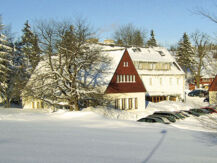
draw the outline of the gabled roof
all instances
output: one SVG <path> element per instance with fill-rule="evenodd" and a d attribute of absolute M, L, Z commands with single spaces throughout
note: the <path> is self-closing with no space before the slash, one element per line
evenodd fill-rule
<path fill-rule="evenodd" d="M 128 53 L 132 61 L 134 62 L 138 61 L 143 62 L 151 62 L 155 63 L 162 62 L 171 63 L 171 70 L 166 71 L 152 70 L 153 71 L 147 70 L 140 70 L 136 69 L 139 75 L 155 75 L 159 74 L 166 75 L 184 75 L 184 73 L 175 60 L 166 48 L 160 47 L 147 48 L 129 47 L 131 48 L 127 48 Z M 108 85 L 112 79 L 113 76 L 117 68 L 124 53 L 125 49 L 126 48 L 118 46 L 102 45 L 95 45 L 95 47 L 99 47 L 104 55 L 109 57 L 111 60 L 111 65 L 108 67 L 105 75 L 103 75 L 103 81 L 101 85 L 102 86 L 101 88 L 103 92 L 105 92 Z"/>
<path fill-rule="evenodd" d="M 146 90 L 141 79 L 140 78 L 137 71 L 135 67 L 127 50 L 125 50 L 123 55 L 111 80 L 105 92 L 106 93 L 124 93 L 141 92 L 146 92 Z M 135 76 L 135 82 L 123 82 L 121 83 L 117 82 L 117 75 L 125 75 L 125 78 L 128 76 L 128 78 L 133 75 Z M 127 64 L 127 66 L 123 66 L 125 65 L 126 62 Z M 123 79 L 125 80 L 127 79 Z"/>
<path fill-rule="evenodd" d="M 217 91 L 217 76 L 216 74 L 215 78 L 212 83 L 210 87 L 209 86 L 209 91 Z"/>

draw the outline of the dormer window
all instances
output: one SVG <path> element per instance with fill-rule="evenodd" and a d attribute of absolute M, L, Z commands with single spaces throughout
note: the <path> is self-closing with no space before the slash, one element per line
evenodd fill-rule
<path fill-rule="evenodd" d="M 123 62 L 123 67 L 128 67 L 128 62 Z"/>

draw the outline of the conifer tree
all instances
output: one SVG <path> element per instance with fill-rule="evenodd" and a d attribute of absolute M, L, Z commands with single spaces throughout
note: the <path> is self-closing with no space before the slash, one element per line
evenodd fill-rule
<path fill-rule="evenodd" d="M 149 47 L 157 47 L 157 43 L 155 37 L 154 32 L 152 29 L 150 34 L 151 38 L 147 41 L 146 46 Z"/>
<path fill-rule="evenodd" d="M 144 40 L 140 31 L 138 30 L 136 30 L 134 36 L 134 43 L 137 47 L 138 46 L 142 47 L 144 44 Z"/>
<path fill-rule="evenodd" d="M 181 67 L 182 67 L 185 72 L 187 72 L 187 71 L 190 67 L 190 66 L 193 62 L 193 49 L 189 40 L 188 34 L 184 33 L 182 39 L 179 41 L 177 51 L 177 61 Z"/>
<path fill-rule="evenodd" d="M 3 102 L 7 102 L 8 105 L 7 97 L 7 93 L 9 88 L 10 77 L 11 67 L 10 57 L 11 59 L 11 54 L 13 50 L 9 43 L 8 44 L 7 38 L 6 36 L 2 34 L 3 26 L 2 22 L 0 20 L 0 28 L 1 26 L 0 33 L 0 96 Z"/>
<path fill-rule="evenodd" d="M 38 43 L 38 39 L 37 35 L 34 34 L 31 30 L 31 28 L 28 22 L 29 21 L 27 21 L 23 30 L 22 43 L 23 44 L 22 51 L 26 59 L 26 61 L 27 67 L 28 67 L 33 71 L 37 65 L 40 59 L 40 49 Z"/>

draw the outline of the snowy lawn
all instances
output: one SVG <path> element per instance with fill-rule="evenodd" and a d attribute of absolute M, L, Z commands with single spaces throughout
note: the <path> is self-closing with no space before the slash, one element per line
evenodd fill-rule
<path fill-rule="evenodd" d="M 156 124 L 152 124 L 136 122 L 135 119 L 141 116 L 142 112 L 133 112 L 125 113 L 125 118 L 121 117 L 119 113 L 112 110 L 108 111 L 100 107 L 95 113 L 91 107 L 80 112 L 70 112 L 60 111 L 53 113 L 42 110 L 24 110 L 11 108 L 9 109 L 0 108 L 0 162 L 4 163 L 11 162 L 21 163 L 60 162 L 72 162 L 105 163 L 109 162 L 116 163 L 128 163 L 163 162 L 168 163 L 181 162 L 202 162 L 217 163 L 217 136 L 215 131 L 209 130 L 203 127 L 196 118 L 187 118 L 172 125 Z M 144 115 L 150 113 L 155 109 L 162 110 L 168 108 L 185 109 L 189 109 L 188 106 L 195 106 L 199 104 L 199 99 L 194 99 L 185 104 L 174 102 L 164 102 L 156 104 L 151 103 L 147 109 L 147 113 L 143 113 Z M 202 116 L 201 119 L 206 118 Z"/>

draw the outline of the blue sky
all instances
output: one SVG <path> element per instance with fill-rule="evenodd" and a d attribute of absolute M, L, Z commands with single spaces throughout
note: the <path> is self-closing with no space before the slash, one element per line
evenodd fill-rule
<path fill-rule="evenodd" d="M 184 32 L 191 33 L 197 30 L 201 31 L 213 36 L 217 33 L 217 25 L 204 17 L 194 14 L 190 11 L 200 8 L 209 9 L 210 12 L 217 14 L 217 4 L 216 0 L 1 0 L 0 14 L 2 15 L 4 25 L 5 24 L 11 24 L 13 32 L 17 33 L 17 36 L 19 36 L 26 20 L 28 19 L 30 23 L 37 19 L 47 19 L 52 18 L 60 20 L 63 19 L 72 19 L 75 17 L 85 17 L 94 28 L 98 29 L 101 40 L 112 38 L 112 32 L 119 27 L 118 26 L 130 23 L 134 24 L 136 27 L 143 28 L 150 32 L 151 28 L 155 31 L 156 39 L 161 45 L 166 46 L 177 43 L 177 42 L 182 36 Z"/>

